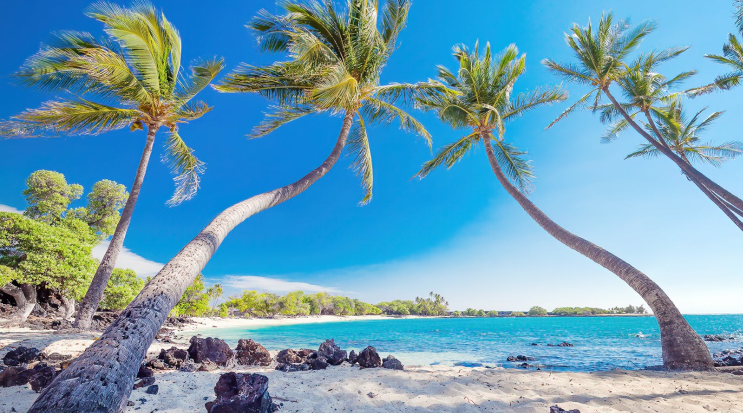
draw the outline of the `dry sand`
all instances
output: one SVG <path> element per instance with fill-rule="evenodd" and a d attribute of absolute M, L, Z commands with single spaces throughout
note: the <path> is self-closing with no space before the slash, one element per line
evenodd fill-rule
<path fill-rule="evenodd" d="M 564 409 L 579 409 L 582 413 L 609 412 L 743 412 L 743 376 L 719 373 L 672 373 L 641 371 L 617 371 L 589 373 L 572 373 L 436 366 L 407 366 L 405 371 L 378 369 L 361 369 L 346 364 L 321 371 L 285 373 L 266 368 L 234 369 L 239 372 L 258 372 L 270 378 L 269 392 L 277 403 L 283 403 L 282 412 L 336 412 L 501 412 L 548 413 L 550 406 L 557 404 Z M 189 373 L 170 371 L 155 374 L 159 390 L 157 395 L 145 394 L 144 388 L 133 391 L 130 398 L 136 405 L 127 409 L 127 413 L 158 412 L 205 412 L 204 403 L 214 398 L 213 388 L 222 371 Z M 0 332 L 0 356 L 19 345 L 32 346 L 52 352 L 76 355 L 94 340 L 95 334 L 58 334 L 48 331 L 2 328 Z M 27 385 L 0 389 L 0 413 L 26 411 L 37 396 Z M 226 327 L 258 322 L 295 323 L 303 319 L 222 321 L 205 319 L 201 323 Z M 150 349 L 151 354 L 171 345 L 156 343 Z"/>

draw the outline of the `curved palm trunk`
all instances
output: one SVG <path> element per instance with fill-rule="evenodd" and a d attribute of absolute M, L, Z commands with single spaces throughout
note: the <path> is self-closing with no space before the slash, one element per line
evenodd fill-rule
<path fill-rule="evenodd" d="M 123 246 L 124 241 L 138 198 L 152 151 L 155 135 L 160 125 L 152 125 L 148 127 L 147 140 L 128 199 L 109 245 L 88 289 L 84 298 L 79 306 L 77 316 L 74 323 L 74 327 L 86 329 L 90 328 L 93 316 L 97 309 L 116 263 L 119 254 Z"/>
<path fill-rule="evenodd" d="M 616 256 L 600 247 L 566 230 L 554 222 L 533 204 L 528 198 L 512 185 L 502 171 L 498 163 L 488 136 L 482 135 L 489 162 L 498 180 L 507 191 L 538 224 L 556 239 L 612 272 L 634 289 L 647 303 L 653 311 L 660 327 L 664 366 L 672 370 L 714 370 L 713 362 L 707 346 L 691 327 L 671 300 L 657 284 L 644 274 Z"/>
<path fill-rule="evenodd" d="M 739 210 L 743 210 L 743 200 L 728 191 L 710 179 L 683 160 L 672 151 L 654 139 L 635 122 L 627 113 L 606 88 L 602 90 L 607 96 L 618 111 L 627 122 L 642 136 L 656 148 L 680 167 L 683 172 L 703 185 Z"/>
<path fill-rule="evenodd" d="M 320 166 L 296 182 L 272 191 L 255 196 L 232 206 L 221 213 L 174 257 L 145 287 L 101 337 L 43 390 L 29 412 L 67 412 L 74 411 L 97 412 L 122 412 L 125 408 L 127 399 L 132 390 L 134 379 L 152 341 L 168 314 L 191 283 L 205 266 L 229 232 L 250 216 L 277 205 L 303 192 L 330 170 L 340 157 L 353 121 L 353 112 L 347 112 L 339 137 L 332 152 Z"/>
<path fill-rule="evenodd" d="M 722 210 L 722 211 L 737 227 L 743 231 L 743 223 L 735 213 L 736 212 L 735 208 L 729 208 L 718 196 L 713 193 L 702 184 L 691 176 L 687 175 L 687 178 L 693 183 L 717 206 Z M 654 122 L 648 111 L 645 111 L 644 113 L 651 127 L 658 139 L 657 139 L 663 146 L 672 151 L 672 149 L 668 146 Z M 688 158 L 683 153 L 679 153 L 679 155 L 686 164 L 691 164 Z"/>

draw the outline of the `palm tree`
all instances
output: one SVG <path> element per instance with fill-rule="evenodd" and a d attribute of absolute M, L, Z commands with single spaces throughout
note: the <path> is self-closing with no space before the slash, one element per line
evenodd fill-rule
<path fill-rule="evenodd" d="M 661 137 L 663 144 L 669 148 L 686 162 L 690 164 L 694 162 L 709 164 L 719 168 L 723 162 L 733 159 L 743 154 L 743 143 L 732 141 L 717 145 L 710 143 L 701 143 L 698 133 L 702 132 L 718 118 L 722 115 L 722 112 L 715 112 L 704 119 L 700 118 L 705 109 L 700 110 L 691 119 L 687 118 L 683 110 L 683 104 L 679 98 L 671 101 L 667 107 L 655 109 L 654 117 L 659 121 L 659 125 L 647 123 L 643 123 L 648 133 L 654 133 Z M 743 212 L 734 207 L 699 183 L 695 182 L 698 187 L 743 231 L 743 223 L 737 215 L 743 216 Z M 649 158 L 659 156 L 660 152 L 657 148 L 650 144 L 643 144 L 636 151 L 628 155 L 625 159 L 642 157 Z"/>
<path fill-rule="evenodd" d="M 688 48 L 674 48 L 661 51 L 640 55 L 633 64 L 629 65 L 616 81 L 628 101 L 620 104 L 633 120 L 639 115 L 644 115 L 645 121 L 640 120 L 649 135 L 662 146 L 673 152 L 690 165 L 685 156 L 685 152 L 676 150 L 670 146 L 668 141 L 656 124 L 654 118 L 658 118 L 661 123 L 669 114 L 673 116 L 674 109 L 669 109 L 669 105 L 673 107 L 680 106 L 682 92 L 669 92 L 672 88 L 695 74 L 695 71 L 683 72 L 670 79 L 657 72 L 657 68 L 660 64 L 673 58 L 684 52 Z M 597 108 L 601 113 L 601 122 L 614 121 L 607 134 L 602 138 L 602 142 L 609 142 L 617 138 L 618 134 L 629 127 L 629 123 L 622 117 L 613 104 L 604 104 Z M 738 209 L 711 191 L 699 181 L 688 175 L 686 177 L 693 183 L 743 231 L 743 223 L 736 213 L 741 214 Z M 644 152 L 656 155 L 662 153 L 652 144 L 646 144 L 654 150 Z"/>
<path fill-rule="evenodd" d="M 713 368 L 711 356 L 704 342 L 693 330 L 667 295 L 650 278 L 615 255 L 559 226 L 529 200 L 527 195 L 532 186 L 533 172 L 525 153 L 504 139 L 506 123 L 537 107 L 565 100 L 568 94 L 560 88 L 538 88 L 532 92 L 513 95 L 514 84 L 525 69 L 525 56 L 518 57 L 516 46 L 510 46 L 497 56 L 492 57 L 488 46 L 481 59 L 476 48 L 473 52 L 461 46 L 454 49 L 454 55 L 460 64 L 456 72 L 439 66 L 439 77 L 454 93 L 433 98 L 417 100 L 422 108 L 435 111 L 441 120 L 455 129 L 465 129 L 465 136 L 443 148 L 433 159 L 424 164 L 417 176 L 423 178 L 440 166 L 451 167 L 479 144 L 483 143 L 491 167 L 501 185 L 542 228 L 559 241 L 612 272 L 634 289 L 652 308 L 660 325 L 664 364 L 669 369 L 709 370 Z"/>
<path fill-rule="evenodd" d="M 730 69 L 728 73 L 717 77 L 714 82 L 708 85 L 693 89 L 689 92 L 693 96 L 697 96 L 719 90 L 727 90 L 740 85 L 743 78 L 743 47 L 735 34 L 730 33 L 728 37 L 728 43 L 723 45 L 723 55 L 705 55 L 705 57 L 723 65 Z M 743 36 L 743 0 L 735 0 L 735 6 L 736 26 L 739 33 Z"/>
<path fill-rule="evenodd" d="M 117 412 L 124 408 L 139 366 L 159 328 L 180 297 L 206 264 L 230 231 L 251 216 L 288 200 L 306 190 L 334 166 L 347 143 L 347 137 L 352 136 L 351 149 L 357 156 L 354 165 L 361 174 L 369 198 L 371 187 L 371 166 L 364 121 L 386 123 L 399 118 L 404 129 L 411 129 L 428 138 L 427 133 L 417 121 L 389 102 L 427 95 L 443 87 L 433 82 L 421 85 L 377 85 L 381 69 L 395 48 L 397 36 L 405 24 L 410 4 L 408 0 L 389 0 L 381 11 L 381 23 L 377 22 L 377 2 L 354 0 L 341 9 L 329 1 L 324 3 L 301 1 L 281 2 L 288 14 L 276 17 L 264 11 L 250 24 L 258 33 L 259 43 L 265 50 L 288 51 L 292 60 L 263 68 L 245 67 L 228 77 L 219 89 L 261 93 L 278 101 L 277 113 L 258 128 L 268 131 L 308 111 L 343 113 L 343 123 L 333 150 L 321 165 L 296 182 L 269 192 L 254 196 L 223 211 L 173 258 L 144 288 L 102 336 L 44 389 L 30 411 L 82 411 Z M 314 66 L 315 72 L 303 71 L 302 65 Z M 363 115 L 355 126 L 354 115 Z"/>
<path fill-rule="evenodd" d="M 663 144 L 661 139 L 657 139 L 642 128 L 628 112 L 629 107 L 618 102 L 610 91 L 610 86 L 625 77 L 628 65 L 625 61 L 647 35 L 655 29 L 655 23 L 645 22 L 631 30 L 626 22 L 621 21 L 615 24 L 611 13 L 602 15 L 598 28 L 595 32 L 590 20 L 586 28 L 574 24 L 570 34 L 566 34 L 566 41 L 578 60 L 578 63 L 559 63 L 546 58 L 542 63 L 568 81 L 588 86 L 592 89 L 561 114 L 551 125 L 578 109 L 589 106 L 595 111 L 600 109 L 602 96 L 608 98 L 617 114 L 630 126 L 664 155 L 670 159 L 694 182 L 704 187 L 739 210 L 743 210 L 743 200 L 728 191 L 704 175 Z"/>
<path fill-rule="evenodd" d="M 25 111 L 2 125 L 2 132 L 8 136 L 33 137 L 57 134 L 94 135 L 130 126 L 132 131 L 147 128 L 147 139 L 127 202 L 109 245 L 78 311 L 74 326 L 89 328 L 122 247 L 144 179 L 157 131 L 164 126 L 169 129 L 166 144 L 166 156 L 175 175 L 176 190 L 169 203 L 175 205 L 194 196 L 198 188 L 203 166 L 180 136 L 178 125 L 198 118 L 211 110 L 207 103 L 192 100 L 224 68 L 221 60 L 207 60 L 194 65 L 189 76 L 181 70 L 181 39 L 175 27 L 149 4 L 139 3 L 130 9 L 102 2 L 93 5 L 86 14 L 102 23 L 108 38 L 99 41 L 87 33 L 68 31 L 57 34 L 54 42 L 41 48 L 15 76 L 25 86 L 46 91 L 69 92 L 76 97 L 57 99 L 43 104 L 41 108 Z"/>

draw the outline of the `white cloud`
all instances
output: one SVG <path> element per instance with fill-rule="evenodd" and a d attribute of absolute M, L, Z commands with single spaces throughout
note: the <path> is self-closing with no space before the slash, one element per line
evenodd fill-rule
<path fill-rule="evenodd" d="M 328 287 L 301 282 L 295 282 L 265 277 L 255 276 L 243 276 L 229 275 L 224 278 L 223 283 L 227 286 L 232 288 L 244 290 L 254 290 L 276 292 L 288 292 L 300 290 L 307 292 L 321 292 L 336 293 L 341 292 L 337 289 L 332 287 Z"/>
<path fill-rule="evenodd" d="M 20 213 L 24 212 L 23 211 L 7 205 L 0 204 L 0 212 Z"/>
<path fill-rule="evenodd" d="M 134 253 L 126 247 L 123 247 L 119 255 L 116 263 L 116 267 L 119 268 L 131 269 L 135 271 L 139 277 L 144 278 L 151 276 L 155 276 L 162 268 L 164 264 L 152 261 L 145 258 Z M 98 259 L 102 259 L 109 245 L 110 241 L 104 241 L 92 250 L 92 255 Z"/>

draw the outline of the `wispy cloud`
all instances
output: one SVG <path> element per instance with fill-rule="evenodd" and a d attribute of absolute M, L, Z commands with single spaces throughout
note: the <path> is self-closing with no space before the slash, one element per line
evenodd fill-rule
<path fill-rule="evenodd" d="M 23 211 L 7 205 L 0 204 L 0 212 L 20 213 L 24 212 Z"/>
<path fill-rule="evenodd" d="M 317 285 L 301 282 L 296 282 L 266 277 L 256 276 L 234 275 L 229 275 L 223 278 L 223 283 L 228 287 L 243 290 L 252 290 L 267 291 L 281 293 L 300 290 L 306 292 L 319 292 L 337 293 L 342 292 L 336 288 Z"/>
<path fill-rule="evenodd" d="M 138 276 L 144 278 L 150 276 L 154 276 L 163 268 L 164 264 L 149 260 L 133 252 L 124 246 L 118 257 L 116 265 L 117 268 L 126 268 L 134 270 Z M 95 258 L 102 259 L 109 245 L 110 241 L 104 241 L 93 249 L 92 254 Z"/>

